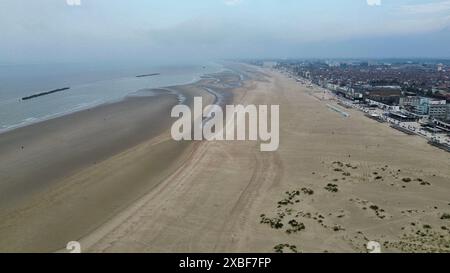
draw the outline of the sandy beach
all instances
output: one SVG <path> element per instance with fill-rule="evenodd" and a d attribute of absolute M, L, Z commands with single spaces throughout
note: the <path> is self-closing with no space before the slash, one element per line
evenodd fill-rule
<path fill-rule="evenodd" d="M 179 102 L 176 92 L 182 93 L 186 100 L 185 104 L 190 105 L 194 96 L 202 96 L 206 102 L 211 102 L 215 99 L 213 95 L 199 88 L 209 80 L 203 80 L 196 84 L 156 90 L 156 96 L 145 96 L 146 90 L 139 91 L 139 96 L 130 96 L 122 101 L 104 105 L 17 129 L 0 135 L 0 250 L 8 252 L 51 252 L 64 247 L 69 237 L 79 238 L 129 205 L 152 188 L 178 168 L 192 148 L 191 143 L 180 143 L 171 140 L 168 131 L 173 121 L 170 116 L 170 109 Z"/>
<path fill-rule="evenodd" d="M 22 128 L 0 135 L 0 252 L 47 252 L 62 251 L 68 241 L 79 241 L 85 252 L 365 252 L 367 241 L 378 241 L 386 252 L 441 252 L 450 251 L 450 211 L 450 154 L 429 145 L 420 137 L 407 135 L 368 118 L 355 110 L 347 109 L 348 118 L 332 110 L 326 104 L 338 106 L 333 100 L 318 100 L 307 88 L 277 72 L 245 65 L 233 65 L 233 69 L 240 73 L 227 73 L 187 86 L 173 87 L 190 98 L 201 94 L 210 104 L 216 98 L 204 88 L 211 88 L 223 96 L 223 103 L 242 104 L 280 104 L 280 149 L 275 152 L 260 152 L 259 143 L 250 141 L 174 142 L 170 135 L 170 107 L 178 103 L 174 95 L 132 98 Z"/>

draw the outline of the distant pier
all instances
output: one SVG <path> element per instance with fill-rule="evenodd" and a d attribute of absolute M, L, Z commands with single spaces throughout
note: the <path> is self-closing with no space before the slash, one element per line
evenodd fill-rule
<path fill-rule="evenodd" d="M 147 77 L 157 76 L 161 74 L 159 73 L 152 73 L 150 74 L 144 74 L 135 76 L 138 78 Z"/>
<path fill-rule="evenodd" d="M 55 93 L 64 91 L 70 89 L 70 87 L 63 87 L 65 88 L 61 88 L 48 91 L 40 93 L 35 94 L 28 96 L 22 98 L 23 101 L 28 100 L 39 97 L 44 96 Z"/>

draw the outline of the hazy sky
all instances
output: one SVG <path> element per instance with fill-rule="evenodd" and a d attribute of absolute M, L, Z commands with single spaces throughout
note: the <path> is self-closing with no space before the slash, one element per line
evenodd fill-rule
<path fill-rule="evenodd" d="M 160 62 L 217 58 L 270 57 L 450 57 L 450 0 L 240 0 L 32 0 L 0 0 L 0 63 L 51 62 L 113 60 L 140 60 Z M 78 1 L 82 5 L 72 5 Z"/>

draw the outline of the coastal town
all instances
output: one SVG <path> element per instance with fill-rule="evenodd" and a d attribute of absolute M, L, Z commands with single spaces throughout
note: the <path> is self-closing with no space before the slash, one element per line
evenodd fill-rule
<path fill-rule="evenodd" d="M 362 111 L 367 117 L 386 124 L 408 135 L 418 135 L 427 139 L 431 145 L 450 152 L 450 62 L 442 60 L 320 60 L 278 60 L 274 61 L 253 61 L 252 64 L 276 69 L 301 84 L 306 85 L 313 95 L 322 100 L 334 100 L 342 109 L 333 105 L 330 109 L 348 115 L 344 110 L 353 108 Z"/>

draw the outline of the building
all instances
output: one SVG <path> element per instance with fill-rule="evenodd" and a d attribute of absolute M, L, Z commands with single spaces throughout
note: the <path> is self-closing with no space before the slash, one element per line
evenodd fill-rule
<path fill-rule="evenodd" d="M 362 101 L 363 99 L 363 94 L 355 91 L 355 89 L 347 86 L 342 87 L 338 85 L 331 84 L 327 84 L 327 88 L 335 92 L 339 95 L 343 96 L 348 99 L 356 101 Z"/>
<path fill-rule="evenodd" d="M 400 106 L 394 105 L 385 104 L 381 102 L 369 99 L 366 99 L 365 101 L 367 105 L 369 105 L 370 108 L 377 108 L 389 111 L 399 112 L 400 110 Z"/>
<path fill-rule="evenodd" d="M 265 68 L 275 68 L 273 67 L 277 66 L 277 62 L 271 61 L 266 61 L 264 62 L 263 62 L 262 66 Z"/>
<path fill-rule="evenodd" d="M 413 105 L 412 112 L 417 115 L 428 115 L 429 113 L 429 105 L 430 99 L 425 97 L 419 97 L 419 99 L 417 102 L 417 104 Z"/>
<path fill-rule="evenodd" d="M 447 107 L 446 100 L 430 100 L 428 104 L 428 115 L 432 118 L 433 118 L 441 120 L 446 120 L 447 116 Z"/>
<path fill-rule="evenodd" d="M 414 114 L 421 116 L 429 115 L 430 117 L 442 120 L 446 120 L 447 109 L 446 100 L 434 100 L 429 98 L 423 97 L 412 96 L 410 97 L 404 97 L 400 99 L 400 105 L 405 109 Z"/>
<path fill-rule="evenodd" d="M 418 105 L 419 105 L 420 99 L 420 97 L 416 96 L 407 96 L 405 97 L 401 97 L 400 100 L 400 106 L 405 107 L 414 107 Z"/>
<path fill-rule="evenodd" d="M 397 86 L 376 86 L 378 87 L 373 87 L 365 88 L 365 95 L 368 99 L 379 102 L 389 105 L 399 105 L 401 94 L 401 88 Z"/>
<path fill-rule="evenodd" d="M 446 118 L 447 122 L 450 122 L 450 104 L 447 104 L 447 117 Z"/>
<path fill-rule="evenodd" d="M 392 112 L 389 112 L 388 116 L 393 119 L 403 122 L 413 122 L 418 120 L 418 118 L 413 115 L 405 113 L 394 111 L 390 111 Z"/>

